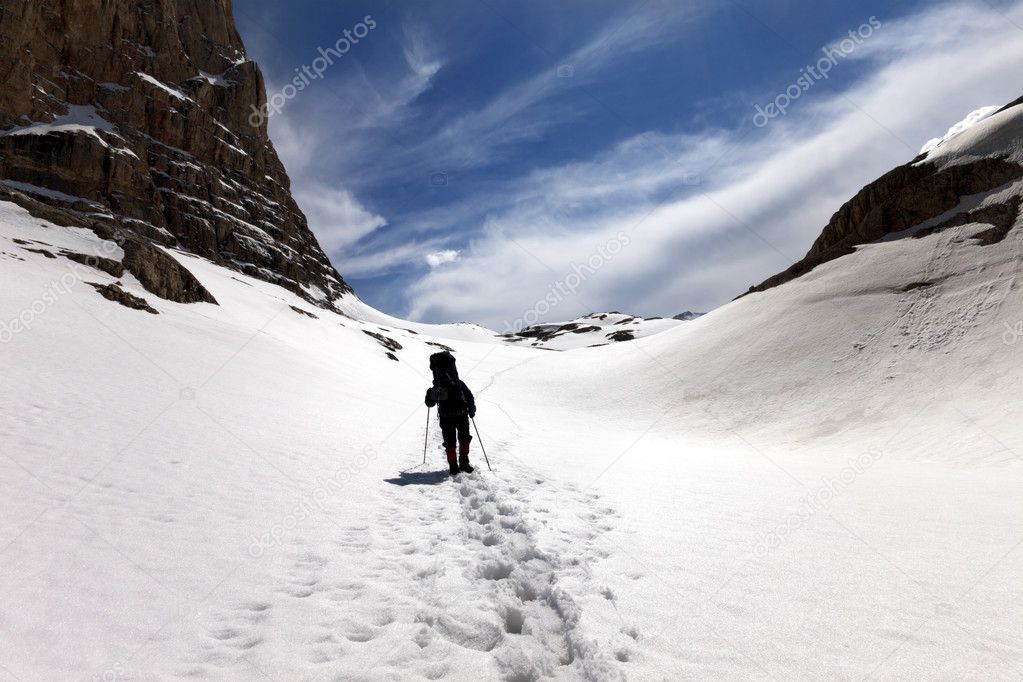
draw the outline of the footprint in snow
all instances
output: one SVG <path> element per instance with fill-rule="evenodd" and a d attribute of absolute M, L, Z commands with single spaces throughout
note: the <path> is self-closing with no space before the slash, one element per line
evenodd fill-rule
<path fill-rule="evenodd" d="M 371 641 L 376 637 L 376 633 L 370 628 L 366 626 L 358 626 L 351 629 L 343 635 L 350 641 L 358 643 L 363 643 Z"/>

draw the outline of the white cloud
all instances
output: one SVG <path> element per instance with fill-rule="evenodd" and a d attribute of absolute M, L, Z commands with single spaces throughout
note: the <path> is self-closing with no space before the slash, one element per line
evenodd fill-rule
<path fill-rule="evenodd" d="M 296 197 L 326 252 L 336 260 L 340 251 L 388 222 L 361 204 L 348 184 L 366 183 L 368 177 L 381 166 L 380 151 L 370 139 L 370 131 L 397 126 L 408 113 L 408 106 L 431 86 L 443 63 L 428 43 L 426 31 L 414 26 L 403 26 L 405 73 L 393 78 L 369 78 L 357 60 L 346 61 L 346 70 L 331 72 L 332 82 L 314 82 L 278 114 L 270 118 L 270 132 L 277 151 L 293 181 Z M 336 186 L 327 186 L 321 178 L 339 176 L 342 181 Z M 274 83 L 267 83 L 269 93 L 278 89 Z M 367 164 L 366 159 L 374 159 L 375 163 Z"/>
<path fill-rule="evenodd" d="M 869 55 L 869 72 L 843 93 L 814 92 L 753 137 L 719 131 L 702 137 L 642 135 L 590 161 L 537 171 L 454 211 L 488 216 L 482 234 L 450 265 L 430 271 L 408 288 L 410 318 L 429 320 L 471 319 L 498 328 L 536 306 L 562 280 L 621 230 L 631 235 L 630 244 L 555 306 L 547 319 L 568 319 L 591 310 L 618 309 L 645 315 L 670 315 L 686 309 L 704 310 L 720 304 L 801 257 L 835 210 L 862 186 L 889 169 L 914 157 L 921 144 L 980 104 L 1015 100 L 1023 48 L 1015 24 L 1023 24 L 1023 3 L 1018 2 L 1001 14 L 980 1 L 943 5 L 886 25 L 874 36 L 884 44 L 867 44 L 856 55 Z M 941 26 L 956 26 L 956 36 Z M 535 102 L 535 92 L 520 96 Z M 939 31 L 932 42 L 928 31 Z"/>
<path fill-rule="evenodd" d="M 460 252 L 457 250 L 449 250 L 451 249 L 428 253 L 424 259 L 431 268 L 437 268 L 444 264 L 454 262 L 458 259 Z"/>
<path fill-rule="evenodd" d="M 403 53 L 407 64 L 412 73 L 417 79 L 421 85 L 416 88 L 417 92 L 422 92 L 442 66 L 442 61 L 436 58 L 433 51 L 428 45 L 426 38 L 426 32 L 422 29 L 407 23 L 404 27 L 406 43 Z"/>
<path fill-rule="evenodd" d="M 399 270 L 413 264 L 423 264 L 423 254 L 443 250 L 446 245 L 446 238 L 436 238 L 423 241 L 412 241 L 396 244 L 382 248 L 375 248 L 343 253 L 338 255 L 335 262 L 342 274 L 351 278 L 378 276 Z"/>
<path fill-rule="evenodd" d="M 271 134 L 276 150 L 291 178 L 294 197 L 307 217 L 310 227 L 326 253 L 336 262 L 348 247 L 388 223 L 385 219 L 363 206 L 352 192 L 341 184 L 329 185 L 322 182 L 323 149 L 332 146 L 325 144 L 323 131 L 300 123 L 286 111 L 271 118 Z"/>
<path fill-rule="evenodd" d="M 304 182 L 294 193 L 296 200 L 307 216 L 310 226 L 326 253 L 334 258 L 343 254 L 348 247 L 388 223 L 384 218 L 365 209 L 350 192 L 342 188 L 331 188 L 315 182 Z"/>

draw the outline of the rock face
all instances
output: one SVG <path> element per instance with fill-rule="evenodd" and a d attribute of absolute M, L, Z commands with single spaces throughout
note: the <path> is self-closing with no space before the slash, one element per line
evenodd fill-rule
<path fill-rule="evenodd" d="M 784 271 L 751 288 L 748 293 L 765 290 L 795 279 L 823 263 L 854 252 L 856 246 L 876 241 L 888 235 L 910 229 L 955 208 L 965 196 L 991 191 L 1023 176 L 1023 166 L 998 158 L 985 158 L 938 171 L 933 164 L 907 164 L 899 167 L 864 188 L 835 214 L 804 258 Z"/>
<path fill-rule="evenodd" d="M 857 246 L 879 240 L 889 235 L 912 229 L 957 207 L 964 197 L 989 192 L 1023 177 L 1023 166 L 1002 157 L 984 157 L 946 167 L 939 167 L 922 156 L 891 171 L 865 187 L 835 213 L 804 258 L 786 270 L 749 289 L 748 293 L 766 290 L 797 278 L 821 264 L 853 252 Z M 972 221 L 988 222 L 994 226 L 991 231 L 980 237 L 983 243 L 994 243 L 1003 238 L 1018 214 L 1019 202 L 1011 202 L 1005 206 L 990 208 L 975 214 L 961 214 L 916 236 Z M 1000 112 L 1023 103 L 1022 98 L 1006 106 Z"/>
<path fill-rule="evenodd" d="M 323 306 L 350 290 L 322 251 L 290 193 L 290 181 L 268 137 L 265 119 L 251 115 L 265 104 L 266 94 L 260 69 L 245 57 L 244 47 L 233 22 L 230 0 L 0 0 L 0 183 L 89 221 L 97 219 L 164 246 L 183 249 L 256 277 L 277 283 Z M 140 252 L 143 259 L 166 254 L 156 248 Z M 150 264 L 163 269 L 167 261 Z"/>
<path fill-rule="evenodd" d="M 217 303 L 213 297 L 183 265 L 147 240 L 132 235 L 120 242 L 124 251 L 123 266 L 139 280 L 146 290 L 164 299 L 182 303 L 206 302 Z"/>

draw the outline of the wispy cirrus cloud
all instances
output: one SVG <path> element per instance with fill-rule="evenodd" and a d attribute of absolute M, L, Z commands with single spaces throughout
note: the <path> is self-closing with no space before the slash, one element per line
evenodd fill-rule
<path fill-rule="evenodd" d="M 378 143 L 367 139 L 367 132 L 384 127 L 398 125 L 407 114 L 407 109 L 430 85 L 443 64 L 429 44 L 427 33 L 421 28 L 406 24 L 403 29 L 406 72 L 394 79 L 370 79 L 357 61 L 331 85 L 311 89 L 290 107 L 271 119 L 271 132 L 276 148 L 293 180 L 293 193 L 324 249 L 337 265 L 344 265 L 357 243 L 388 223 L 384 217 L 364 206 L 351 187 L 363 181 L 360 171 L 366 159 L 379 154 Z M 394 255 L 355 261 L 357 273 L 359 262 L 389 267 Z M 358 99 L 339 96 L 338 90 L 361 93 Z M 345 124 L 338 126 L 339 117 Z"/>
<path fill-rule="evenodd" d="M 445 13 L 408 12 L 375 30 L 373 39 L 390 40 L 380 59 L 350 59 L 328 85 L 303 95 L 273 127 L 273 135 L 294 179 L 295 191 L 342 273 L 373 288 L 385 280 L 389 312 L 429 321 L 474 320 L 497 327 L 531 309 L 555 282 L 624 230 L 631 242 L 549 315 L 552 320 L 595 310 L 618 309 L 648 315 L 714 307 L 799 258 L 833 212 L 863 184 L 916 154 L 920 146 L 978 107 L 1015 99 L 1023 20 L 1020 2 L 963 0 L 931 5 L 898 19 L 886 18 L 887 5 L 877 3 L 802 47 L 808 60 L 875 13 L 883 25 L 817 85 L 761 130 L 751 124 L 754 103 L 770 101 L 798 76 L 802 61 L 755 79 L 728 79 L 726 73 L 794 63 L 764 53 L 764 44 L 785 53 L 784 38 L 751 15 L 760 12 L 798 20 L 785 9 L 758 7 L 729 14 L 716 3 L 635 2 L 602 15 L 588 11 L 544 36 L 547 15 L 496 3 L 464 8 L 461 32 Z M 689 51 L 678 47 L 692 41 L 708 48 L 725 43 L 702 63 L 707 79 L 664 76 L 695 67 L 687 61 L 660 68 L 659 77 L 632 87 L 669 55 L 701 59 L 708 49 Z M 704 86 L 700 93 L 656 91 L 660 83 Z M 513 69 L 498 51 L 510 48 L 517 55 Z M 474 44 L 472 32 L 489 21 L 488 33 Z M 706 18 L 715 12 L 725 15 L 717 25 Z"/>
<path fill-rule="evenodd" d="M 622 309 L 649 315 L 715 307 L 801 257 L 830 215 L 862 185 L 897 164 L 911 160 L 924 141 L 941 132 L 979 104 L 1002 103 L 1019 95 L 1015 75 L 1023 56 L 1017 23 L 1023 26 L 1023 2 L 1004 7 L 1004 15 L 981 2 L 961 2 L 935 7 L 883 26 L 884 43 L 857 53 L 870 69 L 845 90 L 816 93 L 758 135 L 742 130 L 715 130 L 698 136 L 651 133 L 634 137 L 590 161 L 537 170 L 504 185 L 501 199 L 462 204 L 465 215 L 486 215 L 480 235 L 451 267 L 427 272 L 408 288 L 409 316 L 422 320 L 474 319 L 498 328 L 546 295 L 555 281 L 564 277 L 621 230 L 631 235 L 630 245 L 551 312 L 550 319 L 568 319 L 592 310 Z M 959 26 L 958 36 L 943 30 L 933 42 L 926 36 L 935 26 Z"/>
<path fill-rule="evenodd" d="M 415 153 L 434 159 L 434 165 L 466 169 L 490 163 L 502 149 L 522 141 L 538 139 L 551 129 L 578 121 L 582 111 L 608 106 L 591 93 L 573 97 L 566 96 L 591 87 L 598 81 L 602 71 L 616 61 L 621 62 L 638 53 L 654 51 L 670 39 L 678 39 L 683 26 L 695 21 L 699 14 L 696 4 L 670 13 L 642 8 L 632 15 L 626 11 L 614 16 L 596 33 L 575 49 L 563 54 L 550 54 L 551 64 L 545 69 L 511 85 L 486 105 L 457 117 L 424 143 Z M 511 30 L 522 31 L 512 23 Z M 529 41 L 528 34 L 523 32 L 523 39 Z"/>

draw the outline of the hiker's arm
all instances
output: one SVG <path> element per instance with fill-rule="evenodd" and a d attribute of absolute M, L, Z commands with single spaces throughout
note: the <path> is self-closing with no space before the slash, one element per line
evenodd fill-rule
<path fill-rule="evenodd" d="M 463 381 L 461 384 L 467 406 L 468 413 L 470 417 L 474 417 L 476 413 L 476 406 L 473 394 Z"/>

